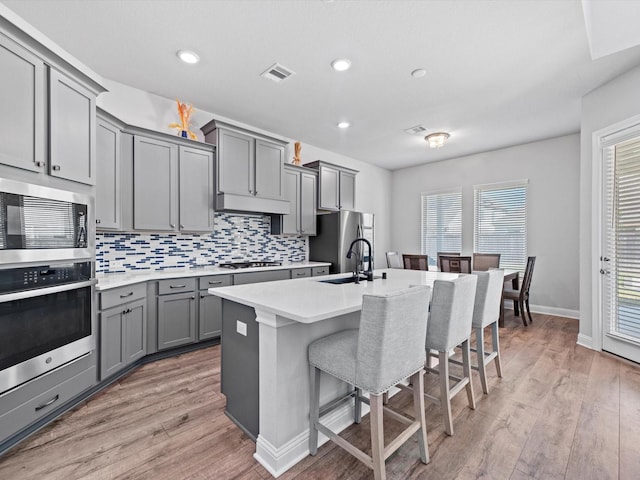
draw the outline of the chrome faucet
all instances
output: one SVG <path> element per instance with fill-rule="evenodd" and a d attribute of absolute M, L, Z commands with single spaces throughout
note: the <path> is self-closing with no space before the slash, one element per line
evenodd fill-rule
<path fill-rule="evenodd" d="M 364 242 L 368 247 L 368 253 L 369 261 L 368 270 L 365 272 L 367 281 L 373 281 L 373 263 L 372 248 L 371 244 L 367 239 L 359 237 L 354 240 L 351 244 L 346 257 L 350 259 L 353 253 L 357 253 L 353 249 L 354 245 L 359 242 Z M 356 264 L 356 268 L 354 273 L 355 277 L 355 283 L 359 283 L 359 273 L 358 268 L 359 260 Z"/>

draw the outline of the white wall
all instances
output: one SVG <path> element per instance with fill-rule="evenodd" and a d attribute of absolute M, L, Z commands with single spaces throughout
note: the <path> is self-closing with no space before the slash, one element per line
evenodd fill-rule
<path fill-rule="evenodd" d="M 575 316 L 579 307 L 578 285 L 579 205 L 579 186 L 580 138 L 578 134 L 551 139 L 400 170 L 393 172 L 392 188 L 393 196 L 391 212 L 391 249 L 404 253 L 420 253 L 421 213 L 421 193 L 460 188 L 463 194 L 463 254 L 473 253 L 473 185 L 528 179 L 528 254 L 537 257 L 531 288 L 531 304 L 539 311 Z"/>
<path fill-rule="evenodd" d="M 602 129 L 640 114 L 640 67 L 637 67 L 584 96 L 582 102 L 580 191 L 580 341 L 588 345 L 592 336 L 592 303 L 593 295 L 598 293 L 592 291 L 592 281 L 599 269 L 598 255 L 594 256 L 592 249 L 592 229 L 595 228 L 592 221 L 592 171 L 593 163 L 592 138 L 593 132 Z"/>
<path fill-rule="evenodd" d="M 391 171 L 378 167 L 310 145 L 302 143 L 301 155 L 303 163 L 321 160 L 358 170 L 356 185 L 356 209 L 376 214 L 375 263 L 378 267 L 387 264 L 383 253 L 390 248 L 390 226 L 389 221 L 390 213 Z M 98 106 L 128 124 L 166 133 L 175 134 L 175 130 L 169 129 L 167 124 L 178 121 L 175 99 L 169 99 L 122 84 L 105 79 L 105 84 L 109 91 L 99 96 Z M 238 121 L 212 113 L 198 110 L 195 104 L 195 112 L 192 119 L 192 130 L 202 142 L 203 136 L 200 127 L 214 118 L 246 128 L 253 131 L 292 142 L 297 141 Z M 288 162 L 293 159 L 293 149 L 291 144 L 286 152 Z"/>

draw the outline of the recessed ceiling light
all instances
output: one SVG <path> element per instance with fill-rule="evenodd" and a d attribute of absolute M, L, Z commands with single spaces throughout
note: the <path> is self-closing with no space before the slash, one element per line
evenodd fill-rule
<path fill-rule="evenodd" d="M 338 122 L 337 126 L 342 129 L 345 129 L 349 127 L 350 125 L 350 123 L 345 121 L 343 121 L 339 123 Z"/>
<path fill-rule="evenodd" d="M 348 70 L 351 66 L 351 61 L 347 59 L 335 59 L 331 64 L 332 67 L 337 71 L 344 71 Z"/>
<path fill-rule="evenodd" d="M 420 78 L 425 76 L 426 74 L 426 70 L 422 69 L 416 69 L 412 71 L 411 74 L 414 78 Z"/>
<path fill-rule="evenodd" d="M 186 50 L 182 50 L 177 52 L 177 55 L 179 59 L 186 63 L 191 64 L 195 64 L 199 62 L 200 58 L 195 52 Z"/>

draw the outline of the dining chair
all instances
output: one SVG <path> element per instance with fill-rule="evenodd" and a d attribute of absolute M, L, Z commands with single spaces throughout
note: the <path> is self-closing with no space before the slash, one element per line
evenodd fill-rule
<path fill-rule="evenodd" d="M 399 252 L 386 252 L 386 256 L 387 264 L 388 268 L 399 269 L 403 269 L 404 267 L 403 263 L 398 253 Z"/>
<path fill-rule="evenodd" d="M 460 256 L 460 252 L 437 252 L 437 264 L 440 271 L 442 271 L 442 267 L 440 259 L 441 256 L 450 256 L 448 257 Z"/>
<path fill-rule="evenodd" d="M 440 271 L 444 272 L 461 273 L 472 273 L 471 264 L 471 256 L 443 256 L 445 255 L 439 257 L 441 265 Z"/>
<path fill-rule="evenodd" d="M 501 254 L 473 253 L 473 271 L 486 271 L 493 268 L 499 268 L 500 264 L 500 260 Z"/>
<path fill-rule="evenodd" d="M 428 255 L 404 254 L 402 256 L 405 269 L 419 270 L 428 271 Z"/>
<path fill-rule="evenodd" d="M 509 300 L 513 300 L 514 306 L 514 312 L 516 312 L 518 307 L 524 324 L 527 327 L 527 322 L 524 309 L 525 305 L 529 318 L 529 323 L 532 323 L 532 318 L 529 306 L 529 293 L 536 257 L 534 256 L 529 256 L 527 262 L 522 283 L 519 289 L 514 289 L 505 284 L 504 291 L 504 299 Z"/>
<path fill-rule="evenodd" d="M 344 330 L 316 340 L 309 345 L 308 352 L 310 371 L 310 416 L 309 449 L 311 455 L 316 455 L 318 448 L 318 432 L 322 433 L 332 441 L 372 469 L 376 480 L 386 479 L 385 460 L 416 433 L 422 463 L 429 463 L 424 404 L 424 383 L 425 343 L 428 326 L 430 286 L 419 286 L 385 294 L 364 294 L 359 329 Z M 332 431 L 320 421 L 320 416 L 343 405 L 342 400 L 355 397 L 354 414 L 354 423 L 361 423 L 361 402 L 369 403 L 370 407 L 371 455 L 367 454 Z M 409 376 L 413 387 L 414 419 L 410 418 L 383 405 L 383 394 Z M 320 408 L 320 377 L 322 371 L 355 387 L 346 396 Z M 385 447 L 384 441 L 383 412 L 409 426 Z M 369 392 L 369 399 L 360 395 L 363 389 Z"/>
<path fill-rule="evenodd" d="M 439 360 L 438 368 L 424 367 L 428 372 L 438 374 L 440 386 L 440 393 L 439 397 L 432 396 L 425 393 L 425 397 L 440 404 L 444 419 L 445 430 L 448 435 L 453 435 L 453 425 L 451 409 L 451 399 L 462 390 L 466 389 L 468 404 L 471 409 L 475 409 L 475 400 L 471 378 L 470 349 L 470 343 L 477 279 L 476 275 L 465 275 L 451 281 L 435 280 L 433 287 L 425 347 L 429 356 L 437 356 Z M 450 351 L 460 345 L 462 349 L 462 377 L 456 377 L 449 374 L 449 357 Z M 450 379 L 454 379 L 456 383 L 451 388 Z M 430 350 L 438 351 L 437 355 Z"/>

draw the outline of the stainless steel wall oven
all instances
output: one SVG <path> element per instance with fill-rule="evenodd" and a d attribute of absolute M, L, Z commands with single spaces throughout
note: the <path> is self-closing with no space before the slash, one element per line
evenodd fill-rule
<path fill-rule="evenodd" d="M 87 195 L 0 178 L 0 394 L 73 360 L 88 354 L 95 349 L 95 240 L 92 229 L 87 230 L 93 217 L 93 198 Z"/>

